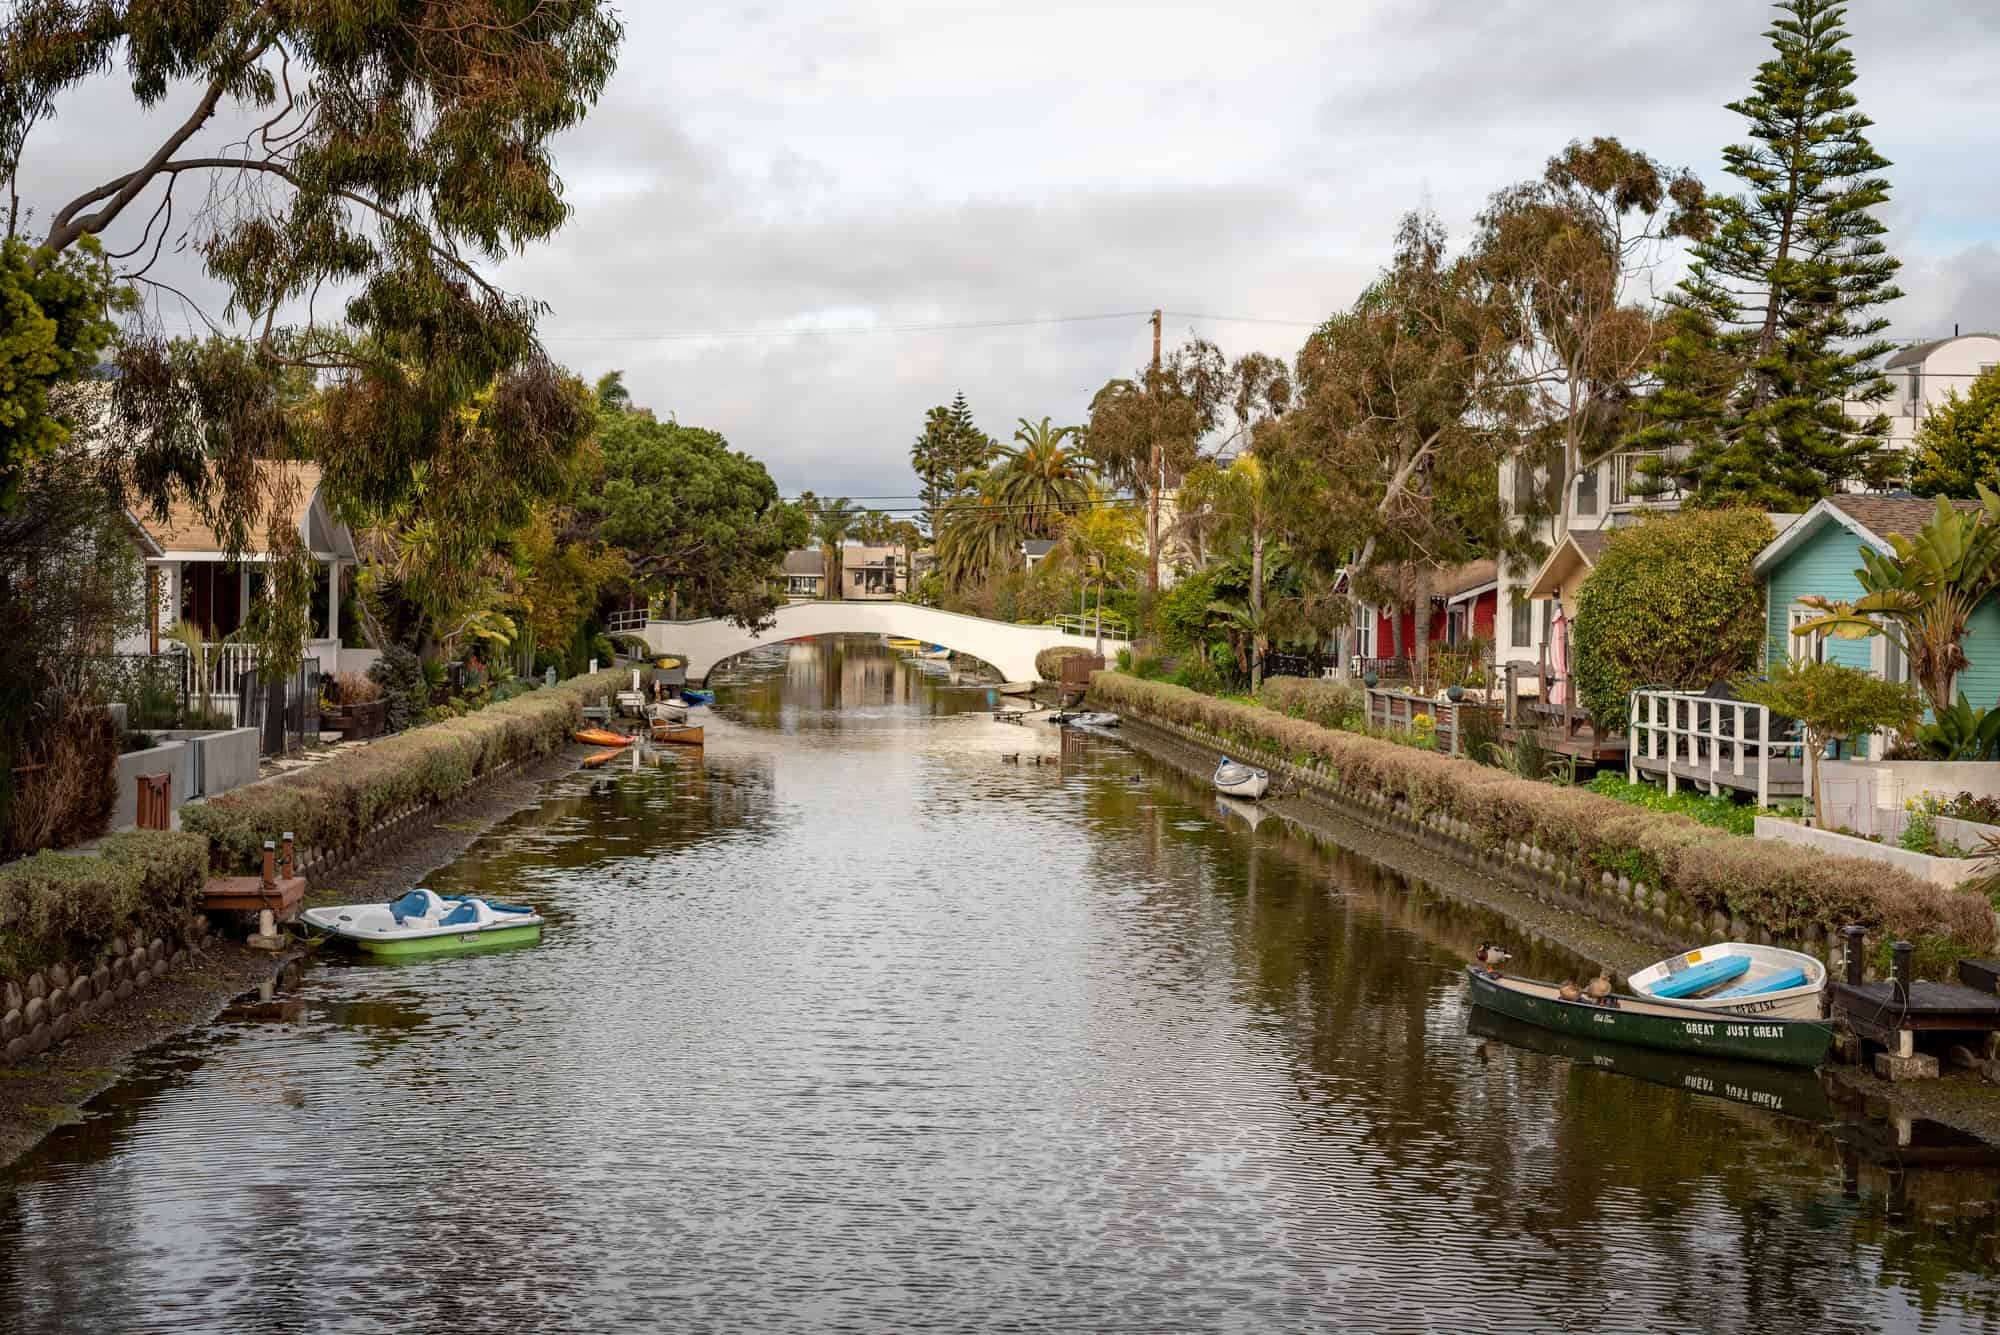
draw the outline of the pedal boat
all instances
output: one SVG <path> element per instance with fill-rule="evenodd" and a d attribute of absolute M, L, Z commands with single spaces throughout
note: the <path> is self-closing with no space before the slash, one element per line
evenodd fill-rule
<path fill-rule="evenodd" d="M 322 907 L 303 911 L 300 920 L 370 954 L 405 956 L 461 952 L 494 946 L 531 943 L 540 939 L 544 919 L 532 908 L 505 905 L 470 896 L 442 897 L 420 887 L 391 902 Z"/>

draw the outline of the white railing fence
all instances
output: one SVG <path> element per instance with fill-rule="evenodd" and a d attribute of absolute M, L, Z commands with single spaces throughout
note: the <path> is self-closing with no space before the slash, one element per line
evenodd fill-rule
<path fill-rule="evenodd" d="M 1052 624 L 1065 633 L 1083 636 L 1097 636 L 1100 626 L 1104 640 L 1129 641 L 1129 627 L 1123 617 L 1113 613 L 1100 614 L 1094 613 L 1075 614 L 1067 613 L 1056 617 Z"/>
<path fill-rule="evenodd" d="M 189 655 L 183 656 L 187 708 L 194 709 L 201 707 L 205 695 L 210 708 L 227 713 L 232 722 L 239 724 L 244 716 L 239 688 L 243 674 L 257 672 L 257 651 L 255 645 L 228 643 L 204 644 L 199 660 Z"/>
<path fill-rule="evenodd" d="M 1774 761 L 1789 760 L 1799 762 L 1807 800 L 1811 798 L 1811 773 L 1802 739 L 1772 737 L 1772 713 L 1762 705 L 1693 693 L 1636 689 L 1629 699 L 1628 780 L 1637 782 L 1641 759 L 1663 764 L 1668 793 L 1676 793 L 1679 780 L 1706 785 L 1712 795 L 1727 787 L 1755 791 L 1759 807 L 1769 807 Z"/>

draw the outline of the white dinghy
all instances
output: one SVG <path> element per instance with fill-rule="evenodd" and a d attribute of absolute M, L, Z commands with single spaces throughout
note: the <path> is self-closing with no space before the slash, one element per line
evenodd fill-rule
<path fill-rule="evenodd" d="M 1254 801 L 1265 795 L 1269 786 L 1269 773 L 1265 770 L 1233 761 L 1223 755 L 1213 776 L 1213 782 L 1217 791 L 1225 795 Z"/>
<path fill-rule="evenodd" d="M 1120 725 L 1120 716 L 1115 713 L 1105 712 L 1087 712 L 1075 715 L 1067 721 L 1074 726 L 1101 728 L 1114 728 Z"/>
<path fill-rule="evenodd" d="M 1723 942 L 1669 957 L 1631 975 L 1628 981 L 1634 995 L 1663 999 L 1701 1009 L 1747 1013 L 1783 1019 L 1818 1019 L 1821 1013 L 1821 995 L 1828 981 L 1824 964 L 1810 955 L 1777 947 L 1738 942 Z"/>

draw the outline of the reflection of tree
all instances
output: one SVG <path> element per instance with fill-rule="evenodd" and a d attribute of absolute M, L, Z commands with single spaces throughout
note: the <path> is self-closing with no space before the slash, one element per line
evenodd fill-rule
<path fill-rule="evenodd" d="M 1873 1272 L 1930 1312 L 1940 1304 L 1989 1315 L 1995 1302 L 1977 1280 L 1995 1231 L 1895 1226 L 1876 1238 L 1818 1203 L 1839 1188 L 1839 1157 L 1826 1127 L 1581 1066 L 1575 1060 L 1468 1040 L 1461 968 L 1479 941 L 1510 932 L 1492 913 L 1459 905 L 1398 874 L 1268 820 L 1253 832 L 1221 825 L 1205 785 L 1122 755 L 1087 774 L 1080 813 L 1091 838 L 1093 882 L 1144 886 L 1131 926 L 1153 938 L 1151 981 L 1177 992 L 1221 954 L 1230 962 L 1240 1043 L 1277 1045 L 1294 1088 L 1286 1179 L 1312 1180 L 1336 1159 L 1341 1200 L 1300 1200 L 1302 1211 L 1335 1211 L 1345 1231 L 1380 1233 L 1359 1247 L 1380 1258 L 1436 1254 L 1441 1200 L 1451 1202 L 1455 1247 L 1490 1238 L 1497 1275 L 1488 1314 L 1515 1313 L 1530 1327 L 1591 1326 L 1632 1317 L 1702 1329 L 1866 1327 L 1875 1299 L 1853 1276 Z M 1573 977 L 1581 961 L 1525 946 L 1520 968 Z M 1149 783 L 1132 785 L 1112 765 L 1145 771 Z"/>

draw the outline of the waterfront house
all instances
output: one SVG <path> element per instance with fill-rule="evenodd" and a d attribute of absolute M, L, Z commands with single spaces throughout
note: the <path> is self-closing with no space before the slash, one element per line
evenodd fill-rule
<path fill-rule="evenodd" d="M 825 577 L 825 559 L 823 553 L 815 549 L 798 549 L 786 553 L 781 570 L 785 596 L 792 599 L 814 599 L 821 596 Z"/>
<path fill-rule="evenodd" d="M 163 519 L 135 511 L 129 517 L 144 564 L 146 628 L 118 644 L 120 653 L 158 653 L 162 631 L 177 621 L 199 627 L 210 648 L 208 668 L 219 706 L 236 709 L 236 680 L 254 667 L 255 645 L 228 642 L 240 630 L 264 587 L 264 568 L 270 560 L 261 522 L 250 526 L 251 549 L 232 561 L 226 556 L 223 543 L 195 505 L 181 498 L 172 505 Z M 317 671 L 359 670 L 375 657 L 372 651 L 341 649 L 340 607 L 343 590 L 358 557 L 353 532 L 333 515 L 322 494 L 320 470 L 313 464 L 268 462 L 257 464 L 259 495 L 290 494 L 289 518 L 316 567 L 310 625 L 300 652 Z"/>
<path fill-rule="evenodd" d="M 1498 565 L 1490 558 L 1431 572 L 1428 617 L 1430 644 L 1434 647 L 1456 646 L 1476 637 L 1492 642 L 1498 603 Z M 1357 609 L 1352 655 L 1364 661 L 1364 672 L 1375 662 L 1395 656 L 1396 620 L 1401 620 L 1403 654 L 1412 655 L 1415 641 L 1416 611 L 1413 605 L 1397 609 L 1361 604 Z"/>
<path fill-rule="evenodd" d="M 1955 334 L 1951 337 L 1925 341 L 1904 347 L 1887 358 L 1882 366 L 1893 387 L 1889 399 L 1875 404 L 1848 404 L 1850 414 L 1867 417 L 1886 412 L 1891 423 L 1887 441 L 1890 448 L 1904 452 L 1912 447 L 1916 431 L 1929 414 L 1943 404 L 1953 389 L 1963 398 L 1978 375 L 2000 364 L 2000 333 Z"/>
<path fill-rule="evenodd" d="M 1766 660 L 1773 663 L 1789 656 L 1812 658 L 1870 670 L 1890 680 L 1909 681 L 1908 665 L 1886 636 L 1848 639 L 1799 632 L 1798 627 L 1824 614 L 1799 601 L 1809 595 L 1850 602 L 1863 594 L 1856 576 L 1864 546 L 1885 554 L 1892 552 L 1891 534 L 1914 535 L 1935 513 L 1936 501 L 1900 493 L 1892 495 L 1836 495 L 1822 500 L 1791 524 L 1753 560 L 1753 570 L 1766 589 Z M 1974 706 L 1989 707 L 2000 701 L 2000 600 L 1989 599 L 1972 612 L 1963 646 L 1970 663 L 1957 684 Z M 1962 508 L 1972 508 L 1973 502 L 1956 502 Z"/>
<path fill-rule="evenodd" d="M 1044 539 L 1026 539 L 1021 542 L 1021 552 L 1024 571 L 1031 572 L 1043 561 L 1047 558 L 1057 544 L 1052 540 Z"/>

